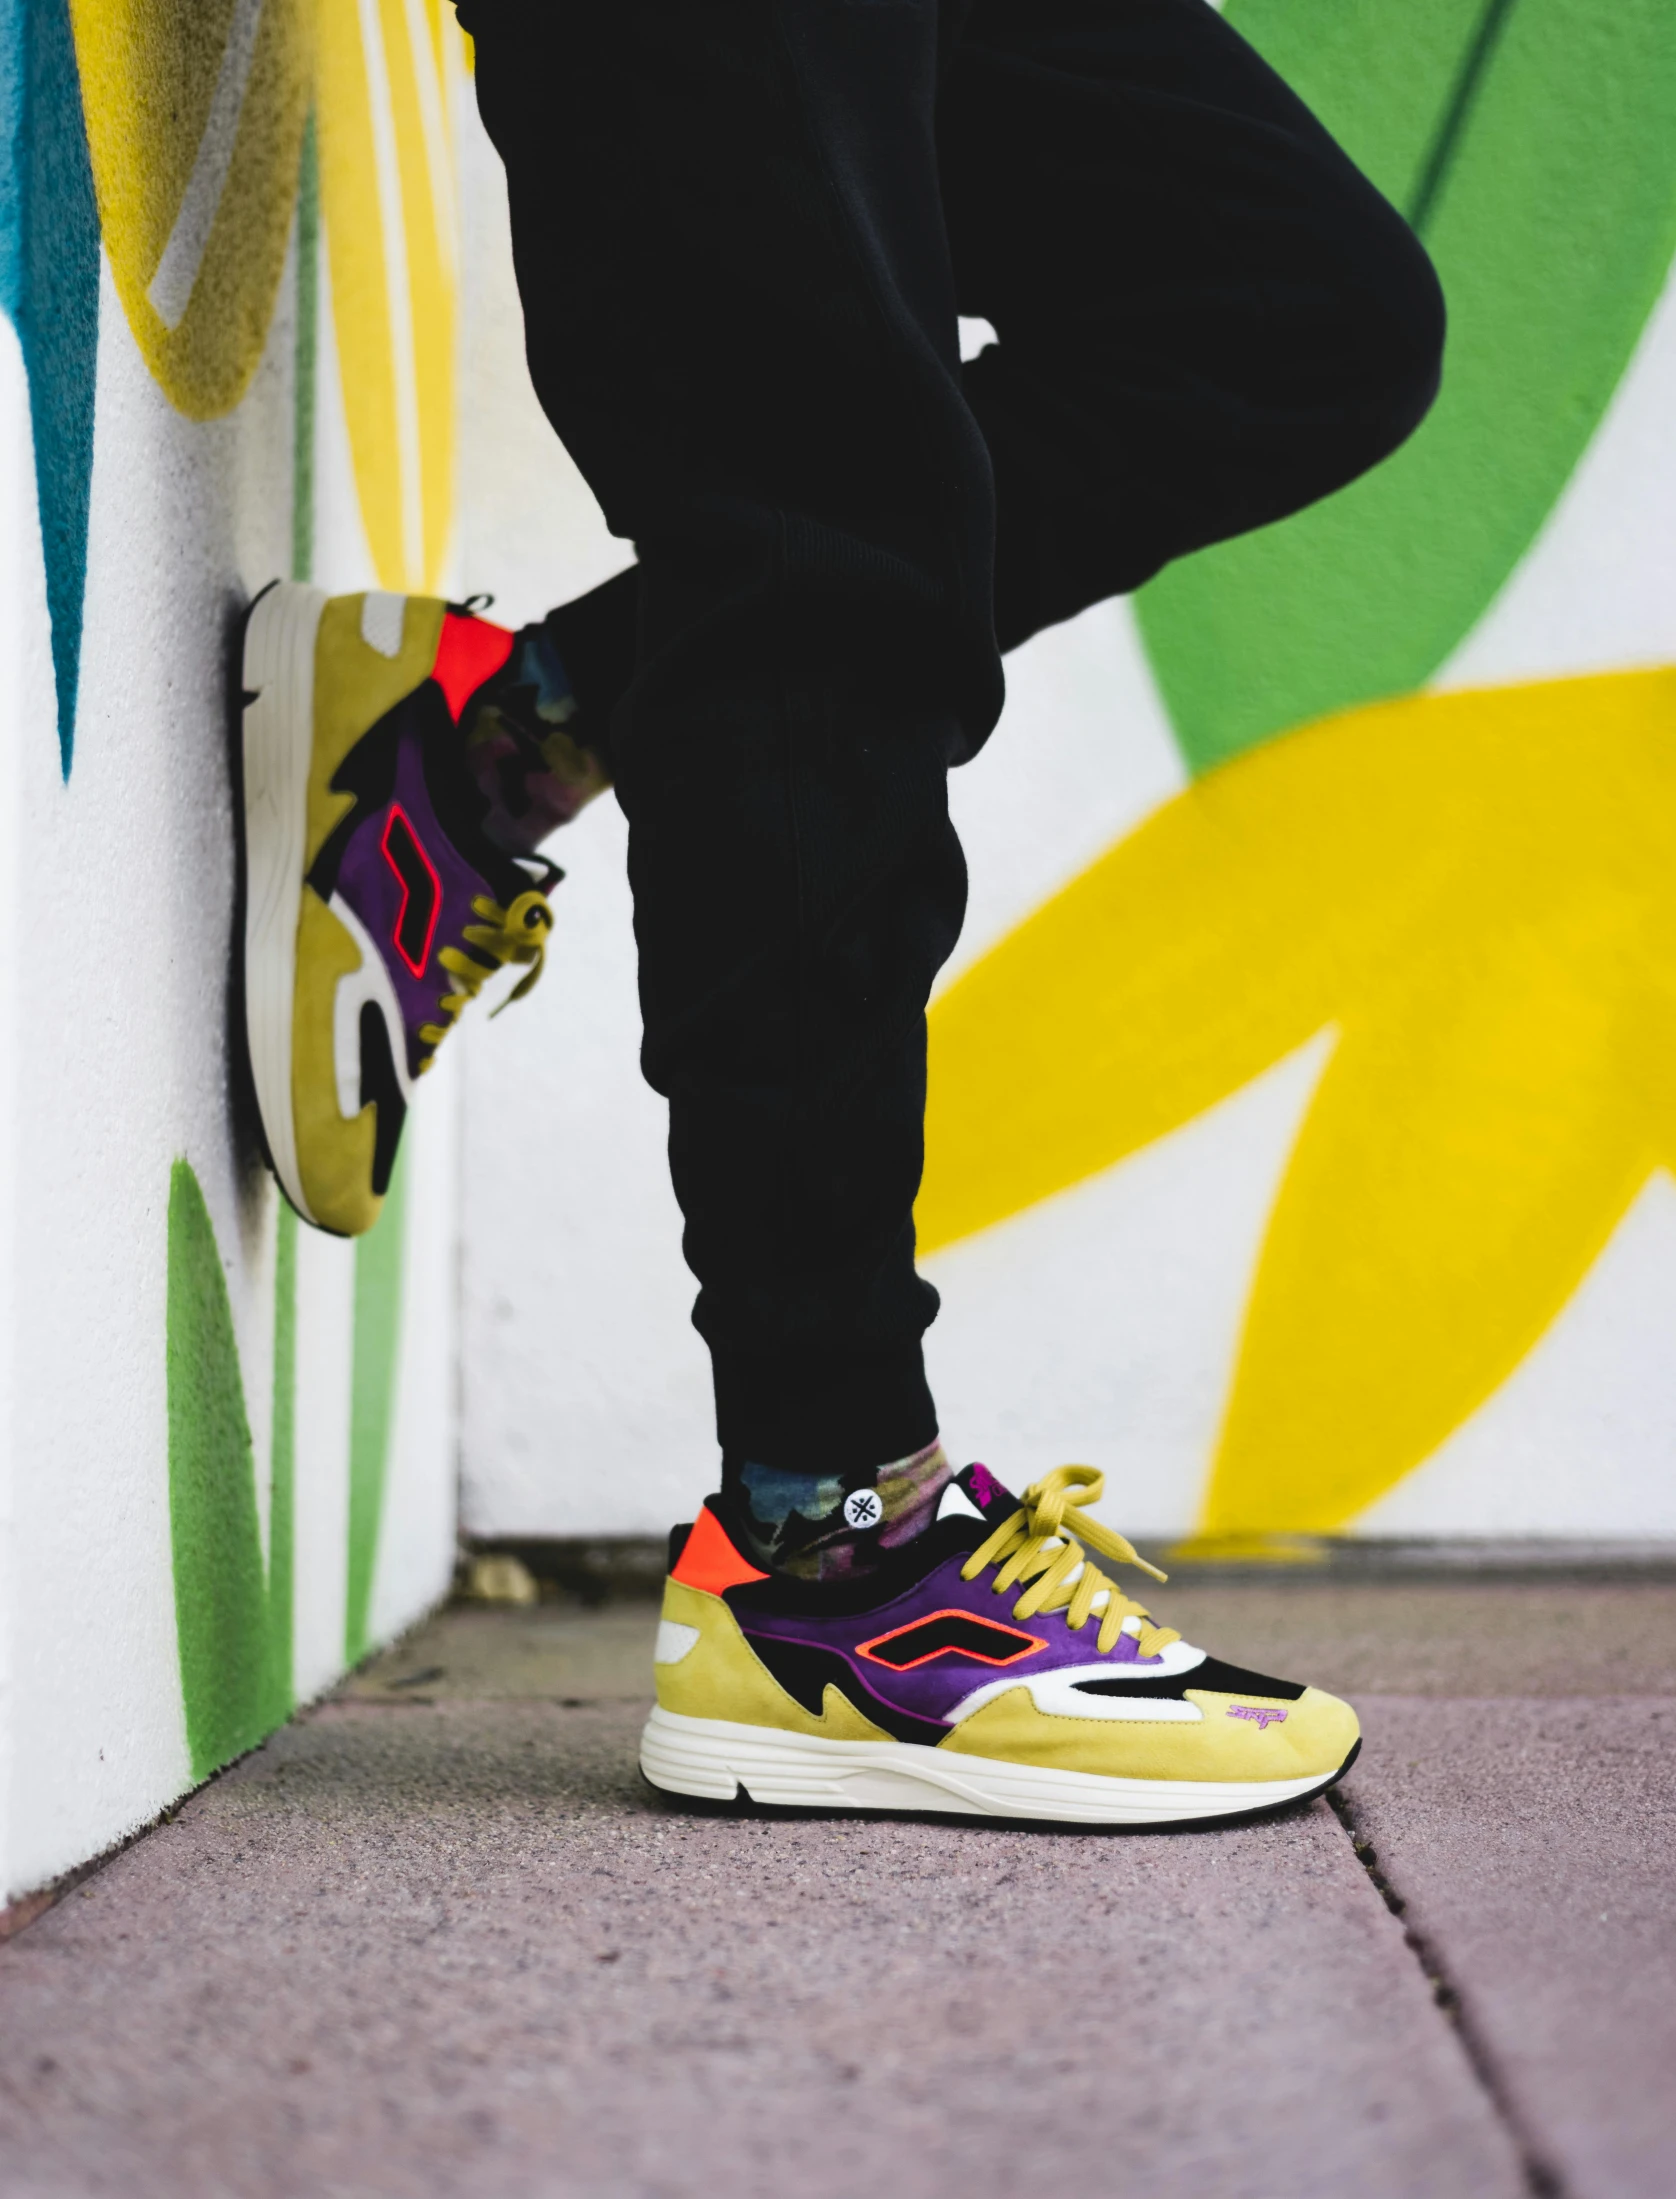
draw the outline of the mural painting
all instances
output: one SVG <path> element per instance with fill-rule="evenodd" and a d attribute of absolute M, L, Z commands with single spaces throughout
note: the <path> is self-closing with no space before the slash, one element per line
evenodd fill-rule
<path fill-rule="evenodd" d="M 95 396 L 104 346 L 131 343 L 162 398 L 185 423 L 231 420 L 276 359 L 289 384 L 290 578 L 310 577 L 316 552 L 320 412 L 329 410 L 347 439 L 358 537 L 334 553 L 364 583 L 438 587 L 452 529 L 454 197 L 450 82 L 460 67 L 452 10 L 433 0 L 323 10 L 285 0 L 11 0 L 0 26 L 0 303 L 14 326 L 26 374 L 62 773 L 74 802 L 78 699 L 87 649 L 89 513 L 103 469 L 132 466 L 129 450 L 94 445 Z M 397 1462 L 414 1236 L 408 1225 L 409 1164 L 398 1170 L 381 1227 L 354 1246 L 300 1249 L 297 1221 L 258 1174 L 251 1207 L 232 1226 L 206 1195 L 207 1157 L 192 1149 L 167 1162 L 156 1348 L 165 1365 L 168 1541 L 187 1774 L 196 1780 L 261 1739 L 320 1683 L 319 1656 L 300 1682 L 293 1649 L 295 1613 L 323 1595 L 304 1571 L 337 1553 L 339 1638 L 327 1672 L 364 1657 L 391 1623 L 379 1590 L 386 1487 Z M 339 1524 L 299 1519 L 302 1493 L 342 1472 Z M 269 1307 L 254 1364 L 236 1309 L 252 1292 Z M 73 1835 L 75 1855 L 125 1827 L 120 1818 Z M 102 266 L 119 313 L 117 330 L 99 329 Z M 181 1774 L 153 1766 L 142 1777 L 177 1792 Z M 319 1469 L 320 1440 L 342 1464 Z"/>
<path fill-rule="evenodd" d="M 1667 900 L 1676 672 L 1637 672 L 1476 693 L 1423 692 L 1527 552 L 1601 420 L 1676 255 L 1676 51 L 1656 0 L 1601 13 L 1578 0 L 1344 8 L 1337 0 L 1245 0 L 1227 13 L 1299 88 L 1427 238 L 1451 304 L 1443 395 L 1413 442 L 1364 481 L 1293 520 L 1176 565 L 1141 596 L 1140 630 L 1192 784 L 967 971 L 935 1008 L 922 1245 L 930 1253 L 1080 1183 L 1208 1108 L 1325 1029 L 1334 1039 L 1269 1221 L 1199 1525 L 1199 1549 L 1259 1548 L 1265 1537 L 1343 1530 L 1500 1385 L 1561 1310 L 1652 1171 L 1668 1166 L 1676 955 Z"/>
<path fill-rule="evenodd" d="M 1169 771 L 1017 901 L 935 1005 L 922 1243 L 937 1272 L 1031 1216 L 1071 1206 L 1289 1061 L 1316 1064 L 1248 1278 L 1214 1445 L 1170 1470 L 1199 1496 L 1191 1548 L 1264 1554 L 1358 1527 L 1536 1357 L 1650 1181 L 1676 1166 L 1676 910 L 1672 910 L 1676 659 L 1599 646 L 1550 674 L 1458 677 L 1601 443 L 1676 257 L 1676 61 L 1658 0 L 1230 0 L 1229 16 L 1288 73 L 1425 233 L 1453 308 L 1447 383 L 1433 418 L 1394 463 L 1313 512 L 1170 570 L 1137 603 L 1145 706 L 1168 720 Z M 195 720 L 135 726 L 97 685 L 123 588 L 97 572 L 100 504 L 157 528 L 184 451 L 215 452 L 206 498 L 261 490 L 279 520 L 249 571 L 224 508 L 181 498 L 158 561 L 218 563 L 201 599 L 229 606 L 276 571 L 402 589 L 452 586 L 455 551 L 462 195 L 484 235 L 500 217 L 462 178 L 461 53 L 446 0 L 0 1 L 0 284 L 32 471 L 30 618 L 46 664 L 19 739 L 51 775 L 28 817 L 79 830 L 129 740 L 202 772 L 190 878 L 146 877 L 135 961 L 152 1011 L 180 942 L 228 920 L 220 858 L 221 728 L 201 681 Z M 262 1177 L 198 999 L 147 1022 L 130 1108 L 154 1183 L 148 1212 L 78 1252 L 144 1307 L 150 1388 L 124 1448 L 120 1400 L 81 1446 L 127 1503 L 119 1552 L 137 1661 L 151 1613 L 167 1628 L 162 1661 L 131 1704 L 113 1705 L 110 1665 L 60 1658 L 18 1756 L 23 1790 L 65 1795 L 63 1816 L 5 1835 L 9 1886 L 89 1855 L 259 1737 L 436 1592 L 450 1553 L 448 1168 L 414 1146 L 375 1233 L 351 1248 L 302 1232 Z M 507 1248 L 477 1221 L 467 1273 L 497 1274 L 545 1233 L 587 1283 L 564 1358 L 549 1349 L 556 1295 L 528 1287 L 547 1397 L 506 1387 L 501 1420 L 526 1430 L 606 1428 L 622 1457 L 592 1457 L 588 1485 L 665 1507 L 664 1460 L 693 1456 L 685 1277 L 661 1210 L 626 1228 L 621 1186 L 603 1169 L 553 1192 L 579 1203 L 548 1233 L 521 1183 Z M 580 843 L 570 1012 L 508 1043 L 555 1139 L 665 1180 L 628 1040 L 599 1039 L 575 1078 L 576 1034 L 628 1032 L 634 982 L 626 912 L 614 947 L 598 880 L 615 822 L 602 811 Z M 100 402 L 165 454 L 125 507 L 126 442 L 95 445 Z M 615 1259 L 633 1290 L 639 1371 L 611 1359 L 627 1328 L 598 1284 Z M 641 1520 L 523 1517 L 519 1529 L 624 1532 Z M 557 1505 L 576 1481 L 532 1451 L 521 1471 Z M 978 1329 L 983 1356 L 1006 1366 L 1011 1331 Z M 423 1489 L 409 1461 L 417 1417 L 431 1446 Z M 78 943 L 63 982 L 99 995 Z M 1115 1351 L 1090 1325 L 1076 1349 L 1108 1366 Z M 472 552 L 507 533 L 498 501 Z"/>

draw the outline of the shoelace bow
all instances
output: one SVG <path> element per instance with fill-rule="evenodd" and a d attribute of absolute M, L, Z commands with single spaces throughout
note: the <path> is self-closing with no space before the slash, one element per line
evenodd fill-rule
<path fill-rule="evenodd" d="M 1148 1658 L 1180 1637 L 1178 1630 L 1158 1625 L 1143 1604 L 1126 1596 L 1089 1560 L 1083 1545 L 1119 1563 L 1133 1564 L 1162 1583 L 1168 1576 L 1139 1556 L 1127 1539 L 1082 1513 L 1103 1494 L 1104 1474 L 1086 1465 L 1063 1465 L 1024 1491 L 1019 1508 L 973 1553 L 962 1569 L 962 1578 L 970 1582 L 989 1564 L 999 1565 L 992 1588 L 1000 1595 L 1021 1581 L 1031 1583 L 1013 1604 L 1013 1616 L 1023 1622 L 1041 1611 L 1065 1610 L 1068 1627 L 1079 1632 L 1098 1606 L 1101 1614 L 1096 1648 L 1103 1655 L 1113 1650 L 1130 1617 L 1138 1622 L 1137 1654 Z M 1066 1526 L 1067 1515 L 1075 1513 L 1075 1535 Z"/>
<path fill-rule="evenodd" d="M 437 960 L 455 980 L 457 989 L 441 997 L 439 1007 L 447 1022 L 420 1026 L 420 1039 L 434 1050 L 420 1064 L 421 1074 L 432 1066 L 435 1051 L 471 1000 L 476 998 L 487 979 L 507 965 L 526 965 L 528 971 L 494 1013 L 524 997 L 539 980 L 543 970 L 546 940 L 554 922 L 551 907 L 544 893 L 533 888 L 518 895 L 507 909 L 485 895 L 474 898 L 470 907 L 480 921 L 463 927 L 463 940 L 492 959 L 488 963 L 451 945 L 441 949 Z"/>

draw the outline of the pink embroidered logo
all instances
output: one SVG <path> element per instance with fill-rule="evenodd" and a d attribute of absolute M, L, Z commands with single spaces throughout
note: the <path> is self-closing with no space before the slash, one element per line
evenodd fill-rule
<path fill-rule="evenodd" d="M 1286 1720 L 1287 1712 L 1283 1709 L 1266 1706 L 1237 1704 L 1230 1707 L 1226 1714 L 1230 1717 L 1258 1722 L 1260 1730 L 1265 1730 L 1270 1722 L 1280 1722 Z"/>
<path fill-rule="evenodd" d="M 970 1467 L 968 1477 L 970 1489 L 985 1513 L 1001 1502 L 1010 1501 L 1008 1494 L 982 1463 L 974 1462 Z"/>

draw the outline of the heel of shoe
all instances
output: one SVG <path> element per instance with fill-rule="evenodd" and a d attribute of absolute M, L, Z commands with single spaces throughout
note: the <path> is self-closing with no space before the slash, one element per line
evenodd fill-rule
<path fill-rule="evenodd" d="M 319 624 L 327 599 L 324 591 L 292 583 L 275 583 L 254 602 L 245 627 L 241 667 L 241 832 L 244 886 L 243 962 L 245 1029 L 251 1076 L 271 1165 L 289 1201 L 305 1220 L 314 1221 L 301 1188 L 291 1087 L 292 1029 L 297 931 L 306 841 L 308 775 L 312 745 L 315 650 Z"/>
<path fill-rule="evenodd" d="M 642 1733 L 639 1765 L 648 1782 L 664 1791 L 714 1800 L 737 1800 L 741 1784 L 730 1767 L 725 1747 L 697 1729 L 698 1721 L 677 1718 L 659 1708 L 653 1708 Z"/>

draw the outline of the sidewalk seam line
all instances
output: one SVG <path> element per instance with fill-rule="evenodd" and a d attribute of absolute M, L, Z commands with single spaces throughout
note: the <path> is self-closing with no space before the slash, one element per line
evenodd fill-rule
<path fill-rule="evenodd" d="M 1350 1843 L 1353 1854 L 1379 1897 L 1401 1926 L 1404 1942 L 1418 1965 L 1434 2003 L 1454 2033 L 1471 2074 L 1512 2144 L 1531 2199 L 1571 2199 L 1564 2179 L 1524 2126 L 1523 2119 L 1509 2096 L 1492 2053 L 1472 2017 L 1436 1943 L 1406 1919 L 1407 1902 L 1380 1868 L 1376 1851 L 1357 1818 L 1353 1802 L 1340 1786 L 1327 1790 L 1326 1801 Z"/>

